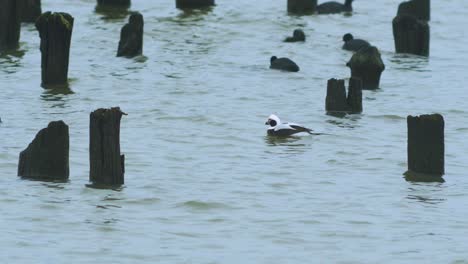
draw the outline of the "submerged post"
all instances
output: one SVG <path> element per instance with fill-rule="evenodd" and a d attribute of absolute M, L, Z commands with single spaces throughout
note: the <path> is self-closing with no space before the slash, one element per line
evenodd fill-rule
<path fill-rule="evenodd" d="M 98 109 L 90 114 L 90 180 L 94 185 L 115 186 L 124 185 L 124 155 L 121 155 L 120 148 L 120 124 L 121 118 L 124 114 L 119 107 L 108 109 Z"/>
<path fill-rule="evenodd" d="M 346 112 L 348 109 L 344 80 L 338 80 L 333 78 L 333 79 L 328 80 L 327 86 L 326 107 L 326 111 L 329 112 Z"/>
<path fill-rule="evenodd" d="M 350 60 L 346 65 L 351 69 L 351 77 L 359 78 L 362 82 L 362 89 L 367 89 L 371 90 L 379 88 L 381 74 L 384 70 L 385 66 L 381 58 L 381 55 L 377 48 L 373 46 L 365 47 L 354 53 Z"/>
<path fill-rule="evenodd" d="M 429 26 L 427 22 L 422 20 L 418 20 L 416 17 L 408 15 L 399 15 L 394 18 L 392 23 L 393 27 L 393 31 L 396 53 L 407 53 L 424 56 L 429 56 L 430 36 L 430 30 Z"/>
<path fill-rule="evenodd" d="M 215 4 L 215 0 L 176 0 L 176 8 L 181 9 L 192 9 L 205 8 L 216 5 Z"/>
<path fill-rule="evenodd" d="M 315 13 L 317 5 L 317 0 L 288 0 L 287 5 L 287 9 L 288 13 L 300 15 L 308 14 L 312 14 Z"/>
<path fill-rule="evenodd" d="M 40 16 L 36 22 L 36 27 L 39 32 L 39 34 L 41 41 L 40 45 L 41 55 L 42 81 L 43 88 L 51 85 L 66 85 L 68 82 L 68 71 L 70 47 L 74 18 L 70 15 L 66 13 L 56 13 L 46 12 Z"/>
<path fill-rule="evenodd" d="M 131 14 L 129 21 L 121 30 L 120 40 L 119 43 L 117 55 L 119 57 L 123 56 L 128 57 L 134 57 L 142 54 L 143 46 L 143 34 L 144 22 L 143 17 L 140 13 L 136 12 Z"/>
<path fill-rule="evenodd" d="M 21 15 L 21 22 L 32 23 L 36 21 L 38 17 L 42 14 L 41 4 L 41 0 L 17 0 L 19 7 Z"/>
<path fill-rule="evenodd" d="M 441 177 L 444 173 L 444 119 L 442 115 L 438 114 L 431 114 L 433 115 L 408 116 L 407 120 L 408 130 L 408 147 L 407 152 L 408 158 L 408 170 L 407 175 L 415 174 L 421 174 L 436 177 Z"/>
<path fill-rule="evenodd" d="M 350 114 L 351 113 L 360 113 L 363 111 L 362 100 L 362 82 L 360 79 L 352 77 L 349 81 L 348 91 L 347 102 Z"/>
<path fill-rule="evenodd" d="M 19 45 L 20 31 L 20 12 L 17 0 L 0 0 L 0 50 L 16 49 Z"/>
<path fill-rule="evenodd" d="M 412 0 L 404 2 L 403 2 L 399 5 L 397 15 L 410 15 L 415 17 L 418 19 L 428 21 L 430 20 L 430 0 Z"/>
<path fill-rule="evenodd" d="M 39 180 L 51 180 L 66 181 L 69 177 L 69 127 L 62 121 L 56 121 L 49 123 L 48 127 L 40 130 L 34 139 L 25 150 L 20 153 L 18 168 L 18 176 Z"/>

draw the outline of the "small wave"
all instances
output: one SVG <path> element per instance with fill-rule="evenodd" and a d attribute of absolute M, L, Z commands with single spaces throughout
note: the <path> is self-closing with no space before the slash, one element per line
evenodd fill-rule
<path fill-rule="evenodd" d="M 219 209 L 222 208 L 228 208 L 230 207 L 222 203 L 214 202 L 209 202 L 195 201 L 191 200 L 193 201 L 189 201 L 182 203 L 178 204 L 177 207 L 187 207 L 192 209 L 201 210 Z"/>

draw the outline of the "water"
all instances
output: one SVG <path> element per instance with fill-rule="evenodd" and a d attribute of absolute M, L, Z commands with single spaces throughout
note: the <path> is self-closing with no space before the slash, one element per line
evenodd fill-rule
<path fill-rule="evenodd" d="M 286 1 L 219 0 L 212 12 L 185 15 L 174 8 L 174 1 L 134 1 L 132 9 L 142 12 L 145 18 L 144 58 L 126 59 L 115 57 L 120 29 L 127 18 L 107 19 L 94 12 L 95 0 L 43 0 L 43 10 L 70 12 L 75 18 L 69 75 L 72 94 L 53 93 L 40 88 L 40 66 L 39 39 L 33 25 L 23 25 L 19 55 L 0 57 L 1 102 L 0 187 L 0 255 L 3 263 L 379 263 L 468 263 L 466 208 L 468 204 L 466 162 L 468 119 L 466 107 L 465 70 L 468 66 L 466 16 L 468 1 L 433 1 L 431 28 L 431 54 L 429 59 L 394 54 L 391 23 L 399 2 L 395 0 L 355 1 L 353 17 L 339 15 L 295 17 L 285 15 Z M 340 49 L 342 35 L 349 32 L 379 47 L 386 66 L 379 91 L 364 91 L 364 114 L 339 118 L 326 115 L 324 111 L 326 83 L 329 78 L 349 78 L 349 69 L 344 66 L 352 54 Z M 121 146 L 126 156 L 126 185 L 122 191 L 86 189 L 89 173 L 88 150 L 89 113 L 99 107 L 120 106 L 128 115 L 122 119 Z M 406 170 L 406 116 L 435 112 L 443 114 L 446 122 L 446 183 L 408 183 L 401 176 Z M 70 159 L 70 183 L 46 183 L 19 179 L 16 174 L 19 153 L 48 122 L 63 119 L 70 127 L 71 144 Z M 283 141 L 272 141 L 267 138 L 264 123 L 271 112 L 285 120 L 301 123 L 330 136 L 309 136 Z M 302 68 L 298 74 L 268 70 L 271 55 L 291 57 Z M 306 43 L 281 43 L 297 26 L 303 28 L 308 38 Z"/>

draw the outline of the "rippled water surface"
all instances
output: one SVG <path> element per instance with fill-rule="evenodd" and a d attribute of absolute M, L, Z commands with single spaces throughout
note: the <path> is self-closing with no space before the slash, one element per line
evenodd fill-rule
<path fill-rule="evenodd" d="M 391 25 L 399 0 L 355 1 L 353 16 L 336 15 L 295 17 L 286 15 L 286 0 L 219 0 L 213 11 L 185 14 L 175 9 L 173 0 L 133 1 L 132 10 L 139 10 L 145 17 L 144 56 L 134 59 L 115 58 L 119 34 L 127 18 L 108 18 L 94 12 L 95 0 L 43 0 L 43 10 L 70 12 L 75 17 L 69 74 L 71 94 L 47 91 L 40 87 L 40 64 L 39 37 L 33 25 L 23 24 L 20 53 L 0 56 L 0 139 L 0 255 L 3 263 L 354 263 L 468 263 L 467 170 L 468 94 L 466 90 L 468 1 L 432 1 L 431 54 L 429 59 L 395 54 Z M 340 49 L 342 35 L 349 32 L 379 47 L 386 66 L 379 91 L 364 91 L 364 113 L 340 118 L 326 115 L 324 109 L 327 78 L 349 78 L 349 70 L 345 65 L 352 54 Z M 89 173 L 88 150 L 89 113 L 99 107 L 120 106 L 128 115 L 122 119 L 121 146 L 126 156 L 126 185 L 121 191 L 86 189 Z M 446 122 L 446 183 L 409 183 L 401 175 L 406 169 L 406 116 L 434 112 L 443 114 Z M 63 119 L 70 127 L 70 183 L 46 183 L 19 179 L 16 174 L 19 153 L 48 122 Z M 270 113 L 276 113 L 285 120 L 298 122 L 330 135 L 301 137 L 280 141 L 266 138 L 265 121 Z M 298 74 L 268 70 L 271 55 L 291 57 L 302 68 Z M 306 43 L 294 44 L 280 42 L 297 27 L 303 28 L 308 38 Z"/>

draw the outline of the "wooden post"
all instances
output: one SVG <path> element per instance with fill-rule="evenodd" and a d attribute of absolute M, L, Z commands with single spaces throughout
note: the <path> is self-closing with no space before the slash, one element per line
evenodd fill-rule
<path fill-rule="evenodd" d="M 68 72 L 69 60 L 70 46 L 74 20 L 72 16 L 66 13 L 56 13 L 46 12 L 39 17 L 36 22 L 36 26 L 41 40 L 40 47 L 42 58 L 41 62 L 42 74 L 42 83 L 43 87 L 50 87 L 54 85 L 62 86 L 66 86 L 68 82 Z"/>
<path fill-rule="evenodd" d="M 129 23 L 128 23 L 122 28 L 120 38 L 117 55 L 118 57 L 122 56 L 129 57 L 134 57 L 142 54 L 143 44 L 143 32 L 144 22 L 143 17 L 140 13 L 136 12 L 132 13 L 129 19 Z"/>
<path fill-rule="evenodd" d="M 418 19 L 428 21 L 430 20 L 430 0 L 412 0 L 404 2 L 403 2 L 399 5 L 397 15 L 410 15 L 415 17 Z"/>
<path fill-rule="evenodd" d="M 20 9 L 19 11 L 17 0 L 0 0 L 0 50 L 16 49 L 19 45 L 20 31 L 20 24 L 21 26 L 20 17 Z"/>
<path fill-rule="evenodd" d="M 66 181 L 69 177 L 69 127 L 62 121 L 56 121 L 49 123 L 48 127 L 40 130 L 34 139 L 25 150 L 20 153 L 18 168 L 18 176 L 32 179 L 43 180 L 49 180 Z"/>
<path fill-rule="evenodd" d="M 103 7 L 109 7 L 111 6 L 125 8 L 129 8 L 131 5 L 131 0 L 97 0 L 97 5 Z"/>
<path fill-rule="evenodd" d="M 330 79 L 327 84 L 326 108 L 327 113 L 340 112 L 345 112 L 348 110 L 348 106 L 346 98 L 346 92 L 345 87 L 344 80 Z"/>
<path fill-rule="evenodd" d="M 362 80 L 362 89 L 369 89 L 371 90 L 380 88 L 379 87 L 381 73 L 385 70 L 385 66 L 381 58 L 381 55 L 377 48 L 373 46 L 364 47 L 357 51 L 346 65 L 351 69 L 351 77 L 358 78 Z"/>
<path fill-rule="evenodd" d="M 288 13 L 293 14 L 302 15 L 311 14 L 315 13 L 317 5 L 317 0 L 288 0 L 287 5 L 287 9 Z"/>
<path fill-rule="evenodd" d="M 351 113 L 360 113 L 363 111 L 362 100 L 362 81 L 358 78 L 351 77 L 349 81 L 348 94 L 347 98 L 347 102 L 350 114 Z"/>
<path fill-rule="evenodd" d="M 124 185 L 124 155 L 121 155 L 120 148 L 120 124 L 121 118 L 124 114 L 119 107 L 108 109 L 98 109 L 90 114 L 90 180 L 94 185 L 115 186 Z"/>
<path fill-rule="evenodd" d="M 41 0 L 17 0 L 19 7 L 21 15 L 21 22 L 32 23 L 34 23 L 37 19 L 42 13 L 41 4 Z"/>
<path fill-rule="evenodd" d="M 431 114 L 433 115 L 408 116 L 407 120 L 408 130 L 408 170 L 407 174 L 411 174 L 414 173 L 441 177 L 444 173 L 444 119 L 442 115 L 438 114 Z"/>
<path fill-rule="evenodd" d="M 429 56 L 430 34 L 430 29 L 428 24 L 426 21 L 420 20 L 412 16 L 408 15 L 399 15 L 393 19 L 393 32 L 395 44 L 395 48 L 397 53 L 407 53 L 424 56 Z"/>
<path fill-rule="evenodd" d="M 176 0 L 176 8 L 181 9 L 192 9 L 205 8 L 216 5 L 215 4 L 215 0 Z"/>

